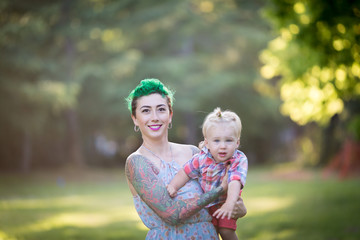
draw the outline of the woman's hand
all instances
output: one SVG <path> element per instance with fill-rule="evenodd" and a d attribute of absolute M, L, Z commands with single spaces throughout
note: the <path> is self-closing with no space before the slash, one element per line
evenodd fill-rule
<path fill-rule="evenodd" d="M 228 171 L 230 167 L 230 163 L 226 168 L 226 171 L 221 183 L 220 186 L 223 187 L 223 191 L 224 191 L 226 192 L 228 188 Z"/>
<path fill-rule="evenodd" d="M 239 198 L 235 205 L 234 210 L 232 213 L 231 217 L 235 219 L 244 217 L 247 213 L 247 210 L 245 206 L 242 198 L 240 196 Z"/>

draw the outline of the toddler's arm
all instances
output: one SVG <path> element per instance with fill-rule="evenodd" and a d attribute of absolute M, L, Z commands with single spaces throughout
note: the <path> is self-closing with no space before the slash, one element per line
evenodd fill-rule
<path fill-rule="evenodd" d="M 168 192 L 171 197 L 175 197 L 177 193 L 177 191 L 187 183 L 190 179 L 183 169 L 180 169 L 179 171 L 174 177 L 171 181 L 166 187 Z"/>
<path fill-rule="evenodd" d="M 241 186 L 241 185 L 240 181 L 234 180 L 235 181 L 231 181 L 228 186 L 227 197 L 225 203 L 212 215 L 217 218 L 222 218 L 222 219 L 226 217 L 229 219 L 230 219 L 236 203 L 239 197 Z"/>

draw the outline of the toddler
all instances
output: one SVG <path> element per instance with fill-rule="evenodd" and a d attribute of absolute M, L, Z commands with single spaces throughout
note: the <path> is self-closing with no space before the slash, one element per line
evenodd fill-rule
<path fill-rule="evenodd" d="M 242 127 L 240 119 L 236 113 L 229 111 L 223 111 L 219 108 L 217 108 L 207 116 L 203 124 L 202 129 L 204 139 L 199 146 L 201 150 L 198 154 L 194 155 L 174 177 L 167 187 L 167 189 L 171 197 L 176 196 L 177 191 L 189 180 L 197 177 L 205 193 L 219 186 L 226 173 L 227 166 L 230 165 L 228 171 L 228 189 L 227 193 L 207 206 L 213 218 L 212 222 L 223 240 L 227 240 L 238 239 L 236 233 L 236 219 L 232 219 L 231 215 L 234 209 L 235 204 L 239 197 L 246 181 L 246 177 L 248 168 L 248 160 L 244 153 L 238 150 Z"/>

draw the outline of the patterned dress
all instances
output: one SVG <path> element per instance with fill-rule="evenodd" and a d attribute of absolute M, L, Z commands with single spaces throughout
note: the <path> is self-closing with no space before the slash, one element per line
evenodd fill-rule
<path fill-rule="evenodd" d="M 165 223 L 137 194 L 134 198 L 135 207 L 142 221 L 150 230 L 147 235 L 146 239 L 186 240 L 199 239 L 207 240 L 218 239 L 218 237 L 215 229 L 211 222 L 212 218 L 209 214 L 207 210 L 203 209 L 191 217 L 186 219 L 184 223 L 175 226 Z M 203 193 L 198 181 L 194 180 L 190 180 L 184 187 L 179 190 L 175 199 L 187 199 Z M 166 185 L 168 184 L 178 171 L 180 167 L 178 163 L 174 161 L 169 163 L 162 160 L 160 171 L 158 176 L 163 180 Z"/>

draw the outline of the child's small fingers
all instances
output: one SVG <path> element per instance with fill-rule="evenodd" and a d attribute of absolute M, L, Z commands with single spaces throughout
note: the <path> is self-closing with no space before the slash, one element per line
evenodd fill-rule
<path fill-rule="evenodd" d="M 219 209 L 216 211 L 215 212 L 213 215 L 214 217 L 219 219 L 220 218 L 222 217 L 222 213 L 220 209 Z"/>
<path fill-rule="evenodd" d="M 218 218 L 219 214 L 220 214 L 220 210 L 219 209 L 215 211 L 213 215 L 214 217 Z"/>

